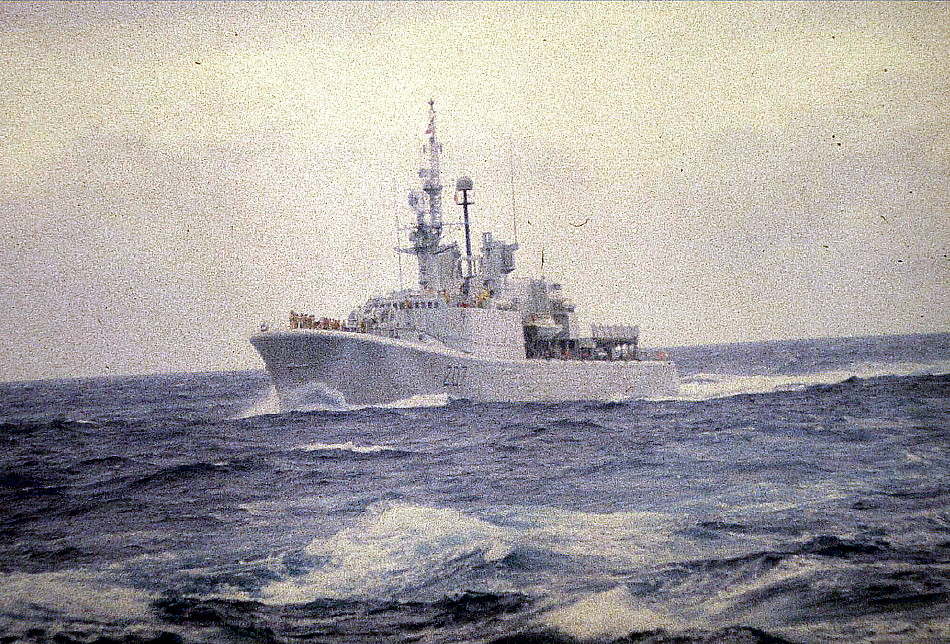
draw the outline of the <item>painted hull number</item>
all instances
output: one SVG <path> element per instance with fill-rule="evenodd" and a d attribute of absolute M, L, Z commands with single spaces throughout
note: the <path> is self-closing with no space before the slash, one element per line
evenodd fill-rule
<path fill-rule="evenodd" d="M 448 365 L 443 381 L 443 385 L 449 387 L 461 387 L 464 383 L 467 369 L 467 365 Z"/>

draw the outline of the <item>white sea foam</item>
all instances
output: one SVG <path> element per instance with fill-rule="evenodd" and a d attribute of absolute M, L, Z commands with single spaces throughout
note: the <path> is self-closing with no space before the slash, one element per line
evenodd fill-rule
<path fill-rule="evenodd" d="M 298 604 L 321 598 L 386 598 L 448 580 L 466 567 L 484 561 L 498 561 L 521 546 L 569 556 L 586 557 L 593 554 L 632 565 L 653 565 L 698 556 L 695 542 L 676 533 L 683 520 L 665 514 L 642 512 L 590 513 L 539 507 L 521 507 L 488 516 L 475 516 L 452 509 L 399 504 L 378 504 L 358 520 L 331 537 L 314 539 L 305 551 L 321 563 L 304 575 L 284 579 L 267 585 L 263 593 L 264 601 L 274 604 Z"/>
<path fill-rule="evenodd" d="M 285 391 L 281 395 L 277 394 L 275 389 L 272 385 L 265 393 L 249 401 L 245 410 L 235 415 L 233 419 L 245 419 L 257 416 L 279 414 L 295 411 L 345 411 L 357 408 L 347 405 L 342 395 L 328 388 L 321 383 L 306 383 L 295 388 Z"/>
<path fill-rule="evenodd" d="M 346 451 L 361 454 L 368 454 L 386 452 L 396 452 L 401 450 L 387 446 L 371 445 L 356 445 L 352 442 L 328 444 L 322 443 L 311 443 L 294 447 L 295 450 L 310 451 Z"/>
<path fill-rule="evenodd" d="M 619 586 L 611 590 L 589 596 L 569 606 L 555 610 L 543 616 L 542 620 L 545 624 L 573 637 L 584 640 L 611 639 L 624 636 L 630 633 L 654 630 L 670 626 L 672 620 L 668 616 L 640 604 L 631 594 L 626 586 Z"/>
<path fill-rule="evenodd" d="M 917 376 L 950 374 L 950 361 L 939 361 L 931 363 L 903 362 L 897 363 L 870 363 L 856 364 L 847 369 L 831 370 L 807 374 L 787 375 L 746 375 L 697 373 L 684 377 L 680 385 L 680 393 L 673 399 L 696 401 L 727 397 L 745 394 L 755 394 L 785 391 L 795 391 L 818 385 L 827 385 L 841 383 L 853 377 L 863 379 L 886 376 Z"/>
<path fill-rule="evenodd" d="M 503 516 L 491 517 L 498 524 L 516 526 L 518 541 L 561 554 L 572 556 L 585 556 L 595 553 L 615 561 L 623 561 L 630 565 L 645 565 L 677 560 L 696 554 L 692 541 L 677 535 L 677 530 L 685 525 L 682 519 L 669 514 L 631 511 L 607 513 L 592 513 L 542 507 L 514 508 Z"/>
<path fill-rule="evenodd" d="M 450 401 L 448 394 L 443 393 L 441 394 L 435 394 L 419 395 L 385 404 L 378 407 L 395 409 L 432 407 L 439 407 L 446 406 Z"/>
<path fill-rule="evenodd" d="M 282 411 L 345 411 L 351 409 L 340 392 L 336 391 L 322 383 L 314 382 L 308 382 L 292 389 L 283 391 L 279 397 L 280 401 L 280 407 Z"/>
<path fill-rule="evenodd" d="M 298 604 L 321 598 L 371 597 L 389 597 L 439 579 L 447 574 L 445 567 L 470 556 L 489 561 L 501 559 L 510 552 L 511 531 L 455 510 L 406 505 L 380 505 L 373 508 L 359 521 L 328 538 L 314 539 L 305 550 L 308 554 L 326 560 L 325 564 L 304 575 L 271 583 L 263 591 L 264 602 L 272 604 Z"/>
<path fill-rule="evenodd" d="M 778 587 L 793 588 L 796 581 L 803 581 L 809 585 L 823 573 L 832 568 L 826 558 L 805 555 L 786 558 L 765 573 L 750 577 L 745 575 L 738 577 L 731 583 L 720 576 L 710 582 L 715 585 L 715 592 L 703 604 L 702 608 L 713 622 L 744 616 L 749 611 L 758 611 L 763 609 L 759 595 L 767 593 L 769 588 Z M 836 561 L 835 565 L 836 575 L 849 565 L 844 562 Z"/>
<path fill-rule="evenodd" d="M 155 598 L 143 591 L 115 586 L 100 579 L 90 572 L 79 570 L 64 570 L 56 572 L 0 574 L 0 618 L 17 619 L 47 616 L 51 612 L 70 618 L 88 620 L 146 620 L 151 614 L 150 604 Z"/>
<path fill-rule="evenodd" d="M 268 391 L 248 402 L 245 409 L 231 418 L 237 420 L 251 418 L 256 416 L 277 414 L 281 413 L 280 401 L 273 386 L 271 386 Z"/>

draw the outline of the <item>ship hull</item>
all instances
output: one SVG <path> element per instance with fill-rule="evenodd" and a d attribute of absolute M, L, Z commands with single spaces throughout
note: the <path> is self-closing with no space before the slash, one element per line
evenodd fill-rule
<path fill-rule="evenodd" d="M 262 357 L 285 407 L 292 407 L 300 391 L 316 388 L 331 401 L 355 406 L 384 404 L 420 396 L 441 395 L 480 402 L 556 402 L 590 400 L 619 400 L 671 396 L 678 391 L 678 379 L 673 363 L 658 361 L 517 360 L 481 358 L 439 346 L 363 334 L 326 330 L 297 329 L 257 334 L 250 340 Z"/>

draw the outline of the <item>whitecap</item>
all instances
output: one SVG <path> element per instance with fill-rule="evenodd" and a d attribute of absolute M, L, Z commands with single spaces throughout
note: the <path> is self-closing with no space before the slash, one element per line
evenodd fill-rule
<path fill-rule="evenodd" d="M 628 564 L 652 565 L 698 556 L 696 543 L 678 534 L 683 518 L 660 513 L 640 512 L 591 513 L 540 507 L 515 507 L 502 512 L 479 516 L 453 509 L 400 504 L 377 504 L 352 524 L 330 537 L 314 539 L 306 548 L 306 554 L 321 564 L 306 574 L 273 582 L 263 592 L 264 601 L 274 604 L 305 603 L 320 598 L 389 598 L 441 583 L 485 562 L 498 562 L 524 545 L 569 557 L 589 557 L 591 553 Z"/>
<path fill-rule="evenodd" d="M 62 570 L 54 572 L 30 573 L 17 572 L 0 575 L 0 613 L 9 618 L 26 619 L 32 617 L 43 618 L 51 612 L 74 619 L 111 621 L 136 619 L 145 620 L 151 615 L 151 602 L 156 598 L 142 590 L 116 586 L 89 572 L 81 570 Z"/>
<path fill-rule="evenodd" d="M 459 561 L 498 561 L 511 552 L 511 532 L 503 528 L 453 509 L 406 505 L 381 504 L 374 507 L 358 521 L 330 537 L 314 539 L 306 548 L 306 553 L 326 563 L 304 575 L 274 582 L 265 587 L 262 594 L 266 604 L 300 604 L 323 598 L 390 597 L 438 581 L 447 574 L 446 567 L 454 567 Z"/>
<path fill-rule="evenodd" d="M 586 512 L 546 507 L 513 508 L 503 515 L 489 517 L 494 523 L 517 528 L 517 540 L 561 555 L 581 557 L 596 553 L 613 561 L 623 561 L 627 565 L 645 565 L 675 561 L 700 554 L 694 543 L 677 533 L 686 523 L 682 517 L 663 513 L 632 511 L 601 513 Z"/>
<path fill-rule="evenodd" d="M 857 363 L 846 368 L 803 374 L 773 374 L 751 375 L 697 373 L 684 377 L 680 383 L 679 394 L 670 399 L 676 400 L 699 401 L 748 394 L 756 394 L 803 390 L 814 386 L 839 384 L 853 378 L 865 379 L 889 376 L 922 376 L 945 375 L 950 373 L 950 361 L 938 361 L 931 363 L 908 362 L 886 363 Z"/>
<path fill-rule="evenodd" d="M 568 606 L 551 611 L 541 618 L 545 624 L 577 639 L 586 640 L 614 639 L 635 632 L 643 632 L 661 629 L 670 625 L 671 619 L 666 615 L 651 608 L 644 606 L 634 598 L 627 588 L 621 585 L 607 591 L 591 595 Z"/>
<path fill-rule="evenodd" d="M 374 445 L 356 445 L 352 442 L 327 444 L 323 443 L 313 443 L 295 446 L 293 450 L 309 451 L 346 451 L 359 454 L 369 454 L 385 452 L 398 452 L 402 450 L 386 446 Z"/>

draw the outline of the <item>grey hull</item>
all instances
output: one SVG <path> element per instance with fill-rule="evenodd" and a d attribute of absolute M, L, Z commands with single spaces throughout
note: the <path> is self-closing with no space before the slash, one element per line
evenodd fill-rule
<path fill-rule="evenodd" d="M 340 397 L 349 405 L 384 404 L 420 396 L 445 394 L 451 398 L 487 402 L 551 402 L 589 400 L 619 400 L 671 396 L 678 391 L 678 378 L 673 363 L 656 361 L 510 360 L 477 357 L 442 347 L 366 334 L 326 330 L 297 329 L 258 334 L 250 340 L 263 358 L 281 400 L 287 402 L 302 386 L 319 385 L 332 397 Z"/>

